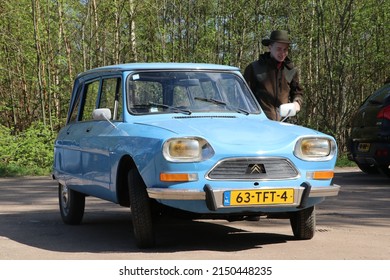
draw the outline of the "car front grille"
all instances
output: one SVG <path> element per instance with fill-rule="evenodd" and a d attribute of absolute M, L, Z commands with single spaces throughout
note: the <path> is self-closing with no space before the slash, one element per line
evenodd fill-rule
<path fill-rule="evenodd" d="M 210 170 L 206 177 L 211 180 L 283 180 L 296 178 L 299 174 L 297 170 L 289 160 L 285 158 L 259 158 L 240 158 L 226 159 L 219 162 Z"/>

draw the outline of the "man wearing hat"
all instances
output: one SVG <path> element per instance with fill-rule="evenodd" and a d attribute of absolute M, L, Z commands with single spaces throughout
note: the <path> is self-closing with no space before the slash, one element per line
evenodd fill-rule
<path fill-rule="evenodd" d="M 268 118 L 275 120 L 280 120 L 280 116 L 278 109 L 281 104 L 288 103 L 294 103 L 296 111 L 299 111 L 303 101 L 302 97 L 303 93 L 303 89 L 299 83 L 299 76 L 297 70 L 287 56 L 290 43 L 291 43 L 287 31 L 281 30 L 272 31 L 269 39 L 262 40 L 262 44 L 269 47 L 269 52 L 262 53 L 258 60 L 253 62 L 247 66 L 244 72 L 244 77 Z"/>

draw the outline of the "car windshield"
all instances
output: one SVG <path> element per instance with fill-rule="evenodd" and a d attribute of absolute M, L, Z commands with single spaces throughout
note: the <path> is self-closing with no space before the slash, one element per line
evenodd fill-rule
<path fill-rule="evenodd" d="M 130 113 L 136 114 L 176 113 L 191 114 L 197 112 L 236 112 L 246 114 L 256 114 L 260 113 L 260 108 L 249 89 L 246 87 L 242 78 L 234 73 L 205 71 L 161 71 L 151 72 L 139 72 L 131 75 L 127 81 L 127 92 L 128 108 Z"/>

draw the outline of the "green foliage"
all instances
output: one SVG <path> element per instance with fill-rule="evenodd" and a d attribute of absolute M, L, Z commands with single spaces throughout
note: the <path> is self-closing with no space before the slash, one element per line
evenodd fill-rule
<path fill-rule="evenodd" d="M 12 134 L 10 129 L 0 125 L 0 153 L 2 156 L 0 162 L 0 175 L 6 176 L 15 175 L 36 175 L 49 174 L 52 166 L 55 134 L 46 126 L 39 122 L 33 124 L 22 133 L 14 135 Z"/>
<path fill-rule="evenodd" d="M 355 167 L 357 166 L 355 162 L 349 160 L 346 153 L 341 153 L 343 154 L 339 154 L 336 164 L 337 167 Z"/>

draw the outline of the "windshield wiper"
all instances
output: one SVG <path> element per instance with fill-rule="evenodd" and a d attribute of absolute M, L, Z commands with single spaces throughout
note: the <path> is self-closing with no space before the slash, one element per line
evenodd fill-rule
<path fill-rule="evenodd" d="M 178 107 L 171 106 L 164 104 L 157 103 L 151 102 L 147 103 L 151 106 L 153 106 L 167 109 L 178 112 L 184 113 L 190 115 L 192 114 L 192 111 Z"/>
<path fill-rule="evenodd" d="M 208 98 L 194 97 L 195 100 L 198 100 L 206 102 L 215 104 L 219 105 L 223 105 L 225 106 L 227 105 L 226 102 L 218 100 L 212 98 Z"/>
<path fill-rule="evenodd" d="M 251 113 L 249 112 L 248 111 L 241 108 L 235 107 L 236 108 L 232 108 L 230 109 L 234 109 L 236 112 L 246 114 L 244 115 L 248 115 Z"/>
<path fill-rule="evenodd" d="M 218 100 L 211 98 L 207 98 L 195 97 L 194 99 L 219 105 L 224 106 L 230 110 L 247 115 L 251 114 L 247 111 L 243 109 L 235 107 L 232 106 L 227 104 L 226 102 L 219 100 Z"/>

